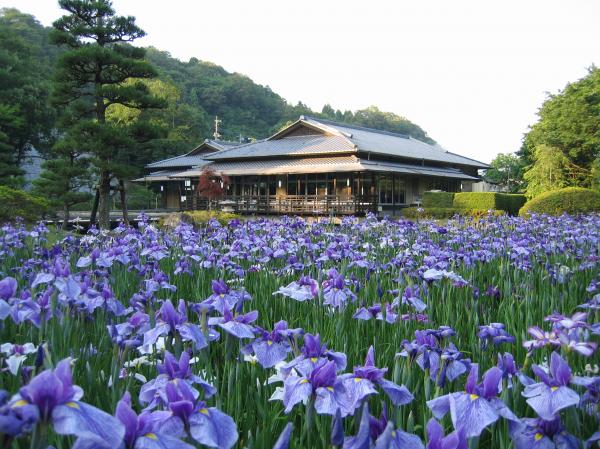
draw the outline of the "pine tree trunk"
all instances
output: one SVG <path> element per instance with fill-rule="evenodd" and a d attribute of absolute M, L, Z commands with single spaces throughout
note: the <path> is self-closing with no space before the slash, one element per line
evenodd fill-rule
<path fill-rule="evenodd" d="M 110 177 L 108 171 L 102 171 L 100 177 L 99 190 L 99 205 L 98 209 L 99 215 L 98 224 L 101 229 L 110 229 Z"/>
<path fill-rule="evenodd" d="M 96 188 L 94 200 L 91 213 L 90 220 L 90 226 L 96 224 L 97 218 L 97 214 L 99 202 L 99 190 L 100 189 Z"/>
<path fill-rule="evenodd" d="M 66 204 L 64 204 L 63 211 L 63 217 L 62 230 L 64 231 L 67 229 L 70 217 L 70 213 L 69 206 Z"/>
<path fill-rule="evenodd" d="M 123 180 L 119 180 L 120 199 L 122 208 L 123 220 L 129 226 L 128 211 L 126 199 L 126 192 L 124 182 Z"/>

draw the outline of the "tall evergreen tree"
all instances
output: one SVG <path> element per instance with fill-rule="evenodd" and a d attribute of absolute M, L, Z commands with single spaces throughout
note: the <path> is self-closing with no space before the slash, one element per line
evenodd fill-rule
<path fill-rule="evenodd" d="M 0 12 L 0 184 L 18 187 L 23 185 L 23 171 L 19 168 L 28 151 L 33 147 L 42 150 L 51 138 L 54 118 L 53 109 L 49 103 L 47 93 L 49 83 L 47 77 L 49 64 L 40 63 L 45 30 L 31 15 L 23 14 L 16 10 L 3 8 Z"/>
<path fill-rule="evenodd" d="M 111 181 L 127 170 L 123 165 L 128 158 L 124 156 L 132 147 L 132 137 L 116 124 L 106 121 L 107 110 L 113 105 L 122 105 L 130 108 L 143 109 L 162 106 L 162 102 L 155 98 L 144 83 L 130 80 L 152 78 L 157 75 L 151 65 L 144 60 L 145 50 L 128 44 L 146 34 L 136 25 L 134 17 L 116 16 L 110 0 L 59 0 L 60 7 L 69 13 L 53 23 L 52 41 L 56 44 L 66 46 L 68 50 L 60 57 L 55 73 L 54 93 L 57 101 L 65 105 L 77 103 L 80 117 L 87 122 L 77 127 L 81 152 L 89 155 L 98 177 L 97 189 L 99 224 L 101 228 L 108 228 Z M 92 221 L 95 221 L 95 209 L 92 213 Z"/>

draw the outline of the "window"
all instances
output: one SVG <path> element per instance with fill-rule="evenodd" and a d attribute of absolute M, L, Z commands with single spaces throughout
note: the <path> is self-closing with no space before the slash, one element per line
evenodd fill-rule
<path fill-rule="evenodd" d="M 389 175 L 381 175 L 378 180 L 379 200 L 379 204 L 391 204 L 393 201 L 393 177 Z"/>
<path fill-rule="evenodd" d="M 406 204 L 405 197 L 405 181 L 403 178 L 396 176 L 394 179 L 394 196 L 393 200 L 395 204 Z"/>
<path fill-rule="evenodd" d="M 290 195 L 297 195 L 298 193 L 298 180 L 296 175 L 290 175 L 288 176 L 287 185 L 287 194 Z"/>

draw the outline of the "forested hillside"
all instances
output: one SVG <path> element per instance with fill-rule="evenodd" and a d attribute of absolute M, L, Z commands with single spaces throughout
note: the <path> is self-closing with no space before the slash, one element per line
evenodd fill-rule
<path fill-rule="evenodd" d="M 158 78 L 148 82 L 151 91 L 166 100 L 166 108 L 142 112 L 155 126 L 163 129 L 162 137 L 154 141 L 144 156 L 136 161 L 141 167 L 145 162 L 187 151 L 203 139 L 212 136 L 214 118 L 217 114 L 222 121 L 220 130 L 223 138 L 230 140 L 264 138 L 303 113 L 407 134 L 422 140 L 433 142 L 420 127 L 397 115 L 380 111 L 374 106 L 356 112 L 340 111 L 326 104 L 321 112 L 313 111 L 302 103 L 292 105 L 268 87 L 259 85 L 243 74 L 228 72 L 216 64 L 193 58 L 186 62 L 173 58 L 168 52 L 148 47 L 146 57 L 159 73 Z M 0 166 L 18 166 L 29 147 L 34 146 L 43 153 L 52 145 L 60 128 L 56 122 L 60 105 L 52 101 L 51 95 L 56 62 L 62 50 L 49 42 L 50 27 L 43 27 L 33 16 L 5 8 L 0 11 L 0 60 L 2 64 L 0 71 Z M 111 114 L 118 120 L 128 120 L 127 114 L 115 107 Z"/>

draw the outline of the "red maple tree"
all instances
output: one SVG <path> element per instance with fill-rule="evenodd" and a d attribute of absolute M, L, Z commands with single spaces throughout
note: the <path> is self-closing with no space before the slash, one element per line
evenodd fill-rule
<path fill-rule="evenodd" d="M 212 200 L 221 198 L 224 194 L 230 184 L 230 178 L 226 175 L 216 173 L 209 167 L 204 167 L 199 177 L 198 187 L 197 191 L 199 196 L 205 198 Z"/>

